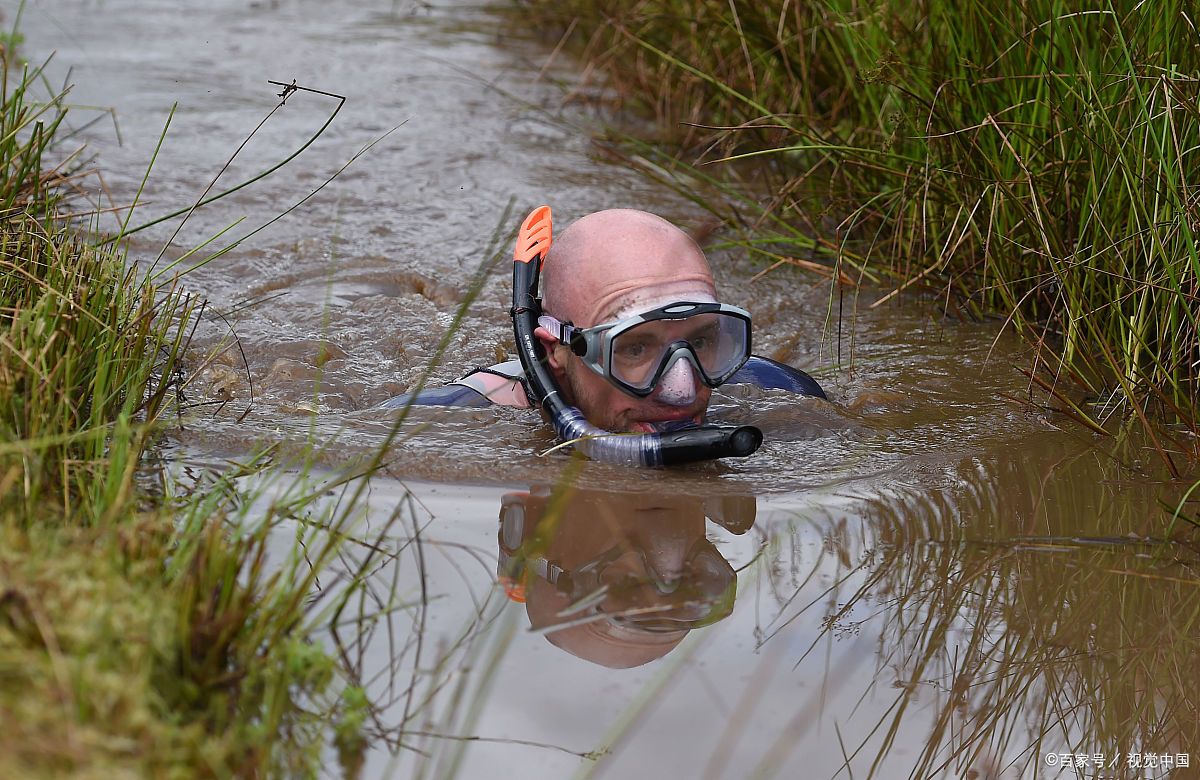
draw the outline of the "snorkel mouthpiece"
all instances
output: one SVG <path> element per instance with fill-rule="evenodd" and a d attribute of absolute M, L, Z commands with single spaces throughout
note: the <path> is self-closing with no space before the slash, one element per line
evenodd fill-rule
<path fill-rule="evenodd" d="M 673 433 L 657 434 L 662 440 L 663 466 L 724 457 L 745 457 L 756 451 L 763 441 L 763 435 L 758 428 L 751 426 L 702 426 L 685 431 Z"/>
<path fill-rule="evenodd" d="M 580 410 L 567 404 L 546 364 L 546 353 L 533 333 L 542 312 L 538 289 L 541 268 L 552 242 L 552 220 L 549 206 L 539 206 L 525 219 L 519 232 L 514 253 L 512 318 L 517 349 L 529 392 L 550 418 L 558 438 L 570 443 L 590 458 L 604 462 L 654 467 L 727 457 L 746 457 L 758 449 L 764 439 L 757 427 L 708 425 L 648 434 L 630 434 L 609 432 L 588 423 Z"/>

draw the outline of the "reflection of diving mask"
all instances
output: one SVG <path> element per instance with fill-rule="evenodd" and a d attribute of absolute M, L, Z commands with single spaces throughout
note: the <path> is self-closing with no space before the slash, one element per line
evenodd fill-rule
<path fill-rule="evenodd" d="M 537 575 L 570 600 L 571 606 L 565 620 L 602 612 L 612 622 L 651 632 L 670 632 L 708 625 L 727 617 L 732 610 L 736 593 L 736 573 L 718 550 L 702 535 L 692 543 L 676 572 L 660 572 L 649 559 L 645 551 L 625 543 L 615 545 L 571 572 L 541 554 L 542 546 L 526 526 L 525 504 L 529 494 L 508 494 L 503 497 L 500 516 L 498 576 L 510 600 L 525 601 L 527 577 Z"/>
<path fill-rule="evenodd" d="M 736 575 L 731 566 L 709 541 L 702 537 L 692 545 L 679 571 L 667 576 L 657 571 L 642 549 L 615 547 L 573 572 L 563 572 L 550 583 L 570 598 L 572 605 L 581 611 L 603 612 L 611 620 L 647 631 L 666 632 L 700 627 L 719 621 L 731 613 L 735 597 Z"/>
<path fill-rule="evenodd" d="M 751 347 L 751 321 L 748 311 L 727 304 L 696 302 L 676 302 L 617 321 L 581 329 L 547 315 L 539 316 L 539 323 L 562 343 L 566 344 L 593 370 L 621 389 L 637 397 L 645 397 L 651 394 L 663 375 L 677 360 L 684 359 L 691 363 L 705 384 L 714 388 L 729 380 L 748 359 Z"/>

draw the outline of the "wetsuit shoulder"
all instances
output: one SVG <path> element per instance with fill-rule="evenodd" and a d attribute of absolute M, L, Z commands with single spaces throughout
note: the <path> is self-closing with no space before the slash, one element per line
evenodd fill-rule
<path fill-rule="evenodd" d="M 750 384 L 766 389 L 781 389 L 807 396 L 828 399 L 819 383 L 806 373 L 790 366 L 761 356 L 752 355 L 741 369 L 728 382 L 732 384 Z"/>
<path fill-rule="evenodd" d="M 458 380 L 445 386 L 422 391 L 416 394 L 404 394 L 384 402 L 384 408 L 399 408 L 409 404 L 476 407 L 499 405 L 521 407 L 529 407 L 528 398 L 523 386 L 523 374 L 519 361 L 513 360 L 486 368 L 477 368 Z"/>
<path fill-rule="evenodd" d="M 405 393 L 387 400 L 381 404 L 381 408 L 403 408 L 410 405 L 425 406 L 441 406 L 484 407 L 491 406 L 492 402 L 485 396 L 471 387 L 455 384 L 450 384 L 441 387 L 431 388 L 415 393 Z"/>

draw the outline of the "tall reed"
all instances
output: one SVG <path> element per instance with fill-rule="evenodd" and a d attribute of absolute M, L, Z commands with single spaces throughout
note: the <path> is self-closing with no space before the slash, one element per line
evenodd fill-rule
<path fill-rule="evenodd" d="M 758 199 L 760 231 L 747 249 L 774 258 L 820 260 L 853 277 L 889 278 L 894 291 L 930 291 L 950 311 L 967 316 L 1001 315 L 1037 346 L 1033 373 L 1058 395 L 1068 378 L 1083 386 L 1093 404 L 1077 409 L 1098 424 L 1115 409 L 1196 427 L 1200 381 L 1200 259 L 1194 234 L 1200 213 L 1194 186 L 1200 179 L 1200 49 L 1193 6 L 1176 0 L 1153 4 L 1121 0 L 1084 7 L 1056 0 L 899 3 L 892 0 L 767 0 L 759 4 L 674 0 L 525 2 L 544 18 L 555 18 L 623 93 L 652 110 L 696 162 L 758 159 L 754 174 L 767 186 Z"/>

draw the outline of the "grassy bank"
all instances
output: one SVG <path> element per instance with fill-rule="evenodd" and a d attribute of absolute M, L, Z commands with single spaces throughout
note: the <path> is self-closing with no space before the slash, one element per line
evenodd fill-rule
<path fill-rule="evenodd" d="M 1002 317 L 1038 347 L 1032 372 L 1071 413 L 1096 427 L 1115 411 L 1196 428 L 1200 379 L 1200 257 L 1194 232 L 1200 223 L 1200 203 L 1193 188 L 1200 179 L 1200 48 L 1190 4 L 1176 1 L 1152 4 L 1123 0 L 1081 8 L 1058 0 L 905 3 L 771 0 L 756 4 L 699 0 L 525 2 L 521 5 L 556 26 L 585 58 L 610 75 L 621 94 L 655 113 L 683 159 L 694 163 L 757 157 L 754 204 L 739 203 L 738 221 L 752 227 L 745 247 L 773 264 L 822 262 L 839 285 L 876 279 L 892 290 L 929 293 L 941 308 L 964 317 Z M 702 169 L 731 182 L 731 166 Z"/>
<path fill-rule="evenodd" d="M 329 568 L 354 509 L 318 512 L 313 492 L 292 493 L 272 501 L 249 502 L 234 474 L 221 475 L 185 491 L 151 483 L 144 461 L 160 423 L 176 412 L 185 380 L 183 354 L 199 305 L 172 280 L 156 282 L 136 273 L 119 249 L 97 248 L 95 238 L 61 214 L 60 192 L 72 172 L 48 166 L 55 134 L 67 111 L 59 98 L 32 98 L 37 72 L 10 73 L 6 58 L 0 122 L 0 472 L 0 777 L 212 777 L 315 774 L 322 750 L 338 752 L 351 769 L 362 749 L 363 696 L 340 677 L 334 658 L 319 641 L 334 611 L 355 591 L 360 571 L 340 571 L 339 587 L 315 599 L 317 574 Z M 287 522 L 285 544 L 272 541 Z"/>

